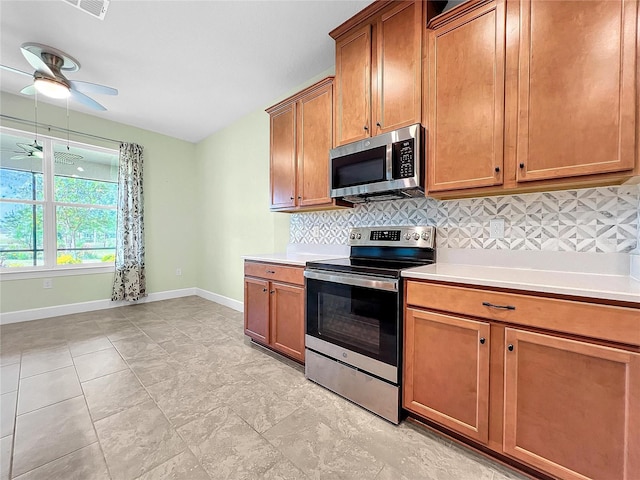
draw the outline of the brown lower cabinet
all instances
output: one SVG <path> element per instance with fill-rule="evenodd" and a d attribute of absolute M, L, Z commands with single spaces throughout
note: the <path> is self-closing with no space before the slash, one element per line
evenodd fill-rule
<path fill-rule="evenodd" d="M 299 267 L 257 262 L 245 261 L 244 296 L 244 326 L 245 334 L 257 342 L 300 362 L 304 362 L 304 291 L 303 268 Z"/>
<path fill-rule="evenodd" d="M 637 339 L 640 328 L 640 309 L 492 290 L 416 281 L 407 281 L 404 345 L 403 407 L 420 419 L 424 419 L 485 452 L 495 452 L 500 459 L 514 462 L 555 478 L 571 480 L 586 479 L 635 480 L 640 472 L 640 343 Z M 610 326 L 608 335 L 624 341 L 614 342 L 589 335 L 589 331 L 600 332 L 603 324 Z"/>

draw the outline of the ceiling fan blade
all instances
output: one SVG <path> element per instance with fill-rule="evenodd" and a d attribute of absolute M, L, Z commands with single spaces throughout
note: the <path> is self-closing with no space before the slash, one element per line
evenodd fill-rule
<path fill-rule="evenodd" d="M 106 111 L 106 108 L 91 98 L 78 91 L 74 89 L 70 89 L 71 99 L 72 99 L 84 105 L 94 109 L 102 111 Z"/>
<path fill-rule="evenodd" d="M 0 68 L 11 72 L 20 74 L 32 77 L 33 75 L 30 73 L 26 72 L 4 65 L 0 65 Z"/>
<path fill-rule="evenodd" d="M 26 60 L 39 72 L 43 73 L 51 77 L 55 77 L 54 72 L 50 68 L 39 56 L 35 54 L 23 47 L 22 46 L 21 51 Z"/>
<path fill-rule="evenodd" d="M 103 85 L 82 81 L 69 81 L 69 83 L 73 89 L 77 90 L 82 93 L 91 94 L 118 95 L 118 90 L 114 88 Z"/>
<path fill-rule="evenodd" d="M 28 85 L 21 90 L 20 93 L 27 95 L 33 95 L 36 93 L 35 86 L 33 85 Z"/>

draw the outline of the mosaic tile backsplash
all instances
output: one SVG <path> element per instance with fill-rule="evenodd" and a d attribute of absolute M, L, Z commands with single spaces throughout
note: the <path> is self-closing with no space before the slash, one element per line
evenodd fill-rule
<path fill-rule="evenodd" d="M 290 243 L 346 244 L 349 228 L 356 226 L 431 225 L 437 226 L 437 248 L 500 249 L 623 253 L 633 251 L 640 246 L 640 185 L 623 186 L 452 200 L 438 200 L 430 198 L 368 203 L 350 209 L 292 214 L 290 222 Z M 502 239 L 490 238 L 489 221 L 495 218 L 503 218 L 505 222 L 505 235 Z"/>

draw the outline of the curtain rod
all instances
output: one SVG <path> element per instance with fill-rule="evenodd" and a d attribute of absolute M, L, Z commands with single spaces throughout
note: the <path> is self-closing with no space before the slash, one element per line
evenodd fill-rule
<path fill-rule="evenodd" d="M 4 114 L 0 114 L 0 118 L 1 118 L 31 126 L 35 126 L 45 128 L 49 131 L 56 131 L 64 133 L 69 133 L 82 136 L 116 143 L 120 144 L 126 142 L 119 140 L 109 138 L 96 135 L 68 129 L 57 127 L 47 124 L 32 121 Z"/>

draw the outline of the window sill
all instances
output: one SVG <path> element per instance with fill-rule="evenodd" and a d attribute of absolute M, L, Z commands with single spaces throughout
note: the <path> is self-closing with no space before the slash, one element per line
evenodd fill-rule
<path fill-rule="evenodd" d="M 114 264 L 108 264 L 99 266 L 91 265 L 87 265 L 77 266 L 79 265 L 51 268 L 41 267 L 39 268 L 14 270 L 4 269 L 0 270 L 0 279 L 3 281 L 28 279 L 50 277 L 73 276 L 79 275 L 96 274 L 112 273 L 116 270 Z"/>

